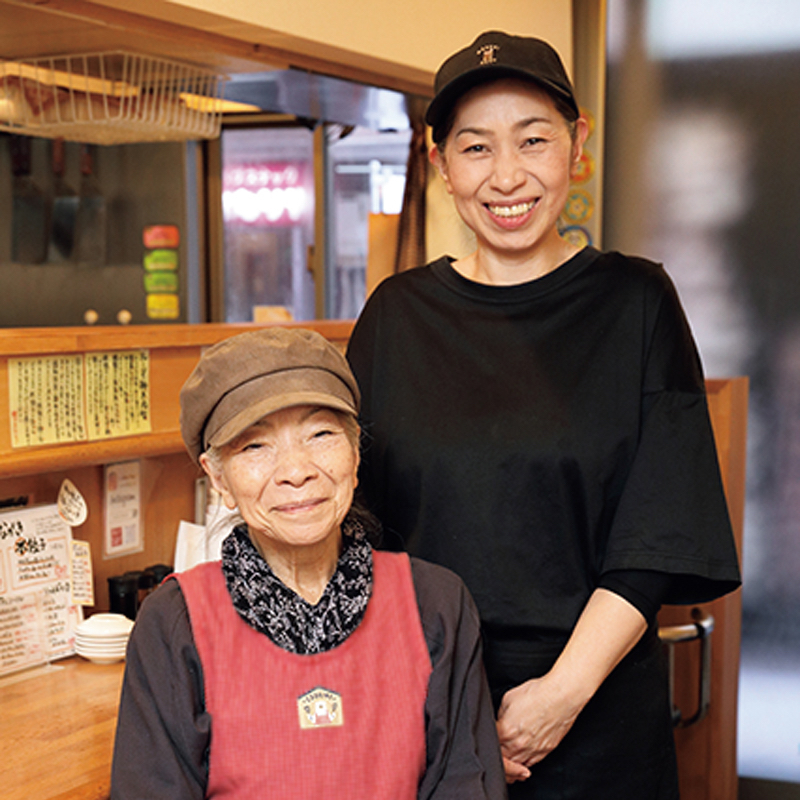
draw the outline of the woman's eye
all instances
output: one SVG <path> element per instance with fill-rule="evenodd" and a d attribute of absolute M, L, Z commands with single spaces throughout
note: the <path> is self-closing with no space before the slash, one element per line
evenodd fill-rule
<path fill-rule="evenodd" d="M 482 153 L 486 151 L 485 145 L 481 144 L 475 144 L 469 146 L 465 148 L 464 152 L 469 153 Z"/>

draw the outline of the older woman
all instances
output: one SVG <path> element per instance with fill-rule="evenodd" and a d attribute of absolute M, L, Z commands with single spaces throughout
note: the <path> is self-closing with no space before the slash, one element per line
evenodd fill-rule
<path fill-rule="evenodd" d="M 661 602 L 690 603 L 710 600 L 739 586 L 739 573 L 707 410 L 701 365 L 675 290 L 660 264 L 575 245 L 560 235 L 558 224 L 588 130 L 556 51 L 539 39 L 490 31 L 445 61 L 436 76 L 434 97 L 426 113 L 435 139 L 431 154 L 461 217 L 475 234 L 476 250 L 458 261 L 447 257 L 387 279 L 371 296 L 355 328 L 347 353 L 363 395 L 362 422 L 371 439 L 359 474 L 365 498 L 398 547 L 451 568 L 464 579 L 481 613 L 488 675 L 512 797 L 542 800 L 673 800 L 678 792 L 665 667 L 654 620 Z"/>
<path fill-rule="evenodd" d="M 504 795 L 503 770 L 482 666 L 477 613 L 460 580 L 447 570 L 399 555 L 374 552 L 368 542 L 369 522 L 351 507 L 359 460 L 358 389 L 346 361 L 331 343 L 312 331 L 274 328 L 245 333 L 218 344 L 205 353 L 181 392 L 181 429 L 188 451 L 201 465 L 229 508 L 238 508 L 244 521 L 224 540 L 221 562 L 207 563 L 167 580 L 143 605 L 130 641 L 116 737 L 111 793 L 113 798 L 372 798 L 495 798 Z"/>

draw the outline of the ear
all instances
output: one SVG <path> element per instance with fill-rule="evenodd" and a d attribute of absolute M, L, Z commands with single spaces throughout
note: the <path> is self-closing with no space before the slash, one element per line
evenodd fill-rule
<path fill-rule="evenodd" d="M 576 122 L 575 136 L 572 147 L 571 169 L 574 169 L 577 165 L 581 158 L 583 150 L 583 146 L 588 136 L 589 130 L 587 120 L 581 115 Z"/>
<path fill-rule="evenodd" d="M 232 510 L 237 507 L 237 503 L 233 495 L 230 490 L 224 471 L 221 466 L 212 461 L 206 453 L 202 453 L 199 458 L 200 463 L 203 469 L 210 479 L 213 487 L 219 493 L 228 509 Z"/>
<path fill-rule="evenodd" d="M 433 166 L 437 169 L 445 184 L 447 191 L 452 194 L 452 189 L 449 177 L 446 160 L 440 148 L 435 144 L 431 146 L 429 153 L 429 160 Z"/>

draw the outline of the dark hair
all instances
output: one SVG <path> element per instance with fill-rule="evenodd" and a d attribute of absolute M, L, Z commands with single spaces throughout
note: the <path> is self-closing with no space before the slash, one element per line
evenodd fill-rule
<path fill-rule="evenodd" d="M 364 531 L 366 540 L 374 547 L 379 548 L 384 545 L 382 524 L 377 517 L 368 509 L 363 501 L 361 497 L 355 497 L 347 513 L 346 519 L 359 525 Z"/>
<path fill-rule="evenodd" d="M 535 81 L 516 76 L 514 79 L 534 86 L 549 96 L 558 112 L 564 119 L 570 132 L 570 136 L 574 139 L 578 117 L 573 107 L 564 97 Z M 456 112 L 460 101 L 464 96 L 464 93 L 455 99 L 441 123 L 432 128 L 432 140 L 441 150 L 447 138 L 451 132 L 455 121 Z M 507 79 L 503 77 L 492 77 L 491 79 L 476 85 L 483 85 Z"/>

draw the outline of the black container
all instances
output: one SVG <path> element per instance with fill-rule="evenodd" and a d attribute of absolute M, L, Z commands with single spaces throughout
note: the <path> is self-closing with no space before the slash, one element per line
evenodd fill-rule
<path fill-rule="evenodd" d="M 159 586 L 163 581 L 167 577 L 174 572 L 174 567 L 171 565 L 157 564 L 149 567 L 144 571 L 152 573 L 155 580 L 155 586 Z"/>
<path fill-rule="evenodd" d="M 122 614 L 130 619 L 135 621 L 139 603 L 139 589 L 137 576 L 127 573 L 120 576 L 113 576 L 108 578 L 110 609 L 112 613 Z"/>
<path fill-rule="evenodd" d="M 156 588 L 157 584 L 156 577 L 151 568 L 146 568 L 141 574 L 139 578 L 139 584 L 140 602 Z"/>
<path fill-rule="evenodd" d="M 124 574 L 127 577 L 132 577 L 136 579 L 138 590 L 138 598 L 137 611 L 140 607 L 146 596 L 152 592 L 156 586 L 155 577 L 149 568 L 144 570 L 139 570 L 129 571 Z"/>

